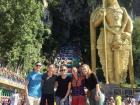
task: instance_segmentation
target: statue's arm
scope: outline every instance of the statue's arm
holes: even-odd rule
[[[133,25],[132,20],[129,15],[128,20],[128,21],[124,30],[124,32],[128,32],[128,33],[132,34],[133,30]]]
[[[129,15],[128,14],[125,8],[122,7],[123,13],[122,25],[121,32],[124,32],[125,28],[127,24]]]
[[[121,34],[123,34],[125,39],[130,39],[133,31],[133,24],[131,19],[129,15],[128,20],[126,26],[123,33]]]
[[[91,49],[91,61],[92,69],[95,73],[96,69],[96,47],[97,49],[96,43],[97,45],[96,40],[97,42],[96,37],[96,27],[97,27],[101,24],[102,20],[100,17],[99,13],[98,12],[99,9],[98,8],[93,12],[92,13],[90,17],[90,35]]]
[[[93,21],[92,22],[93,28],[96,28],[97,27],[102,23],[103,19],[101,18],[99,18]]]
[[[96,13],[92,13],[91,16],[90,20],[92,24],[92,27],[95,28],[99,26],[103,21],[103,11],[100,9],[99,9],[94,12]]]

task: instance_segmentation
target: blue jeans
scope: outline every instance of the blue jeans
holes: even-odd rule
[[[99,100],[97,101],[95,100],[96,90],[97,89],[93,89],[92,91],[91,89],[91,96],[88,97],[90,105],[104,105],[105,97],[105,95],[101,92],[99,92]]]
[[[56,97],[56,105],[61,105],[62,103],[61,102],[62,98],[57,96]],[[64,105],[69,105],[69,97],[67,97],[63,104]]]

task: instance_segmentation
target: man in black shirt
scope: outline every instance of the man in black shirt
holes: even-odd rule
[[[50,105],[54,105],[54,93],[55,81],[57,77],[58,76],[54,75],[55,69],[55,65],[51,64],[48,66],[48,71],[47,72],[43,74],[42,79],[42,94],[41,101],[40,105],[47,105],[45,104]]]

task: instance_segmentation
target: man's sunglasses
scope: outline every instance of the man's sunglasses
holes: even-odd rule
[[[41,65],[36,65],[36,67],[41,67]]]

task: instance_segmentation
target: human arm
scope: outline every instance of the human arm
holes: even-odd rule
[[[98,79],[95,73],[94,75],[96,86],[96,96],[98,96],[100,91],[100,87]]]
[[[27,97],[28,93],[28,86],[29,82],[26,78],[25,83],[25,94]]]
[[[43,86],[45,81],[48,76],[47,73],[44,73],[42,76],[41,84],[43,88]]]
[[[27,76],[25,80],[25,95],[28,95],[28,87],[31,80],[31,73],[32,75],[31,71]]]
[[[58,87],[58,76],[56,76],[55,80],[54,89],[55,93]]]
[[[100,87],[99,83],[97,84],[96,85],[96,94],[97,96],[100,91]]]
[[[95,73],[93,73],[92,76],[93,80],[94,80],[96,92],[95,93],[95,99],[98,100],[99,99],[100,89],[99,81]]]
[[[57,82],[56,80],[55,85],[54,87],[57,88],[58,86],[58,80]]]
[[[96,84],[96,89],[95,100],[97,100],[98,102],[100,95],[100,85],[98,84]]]

